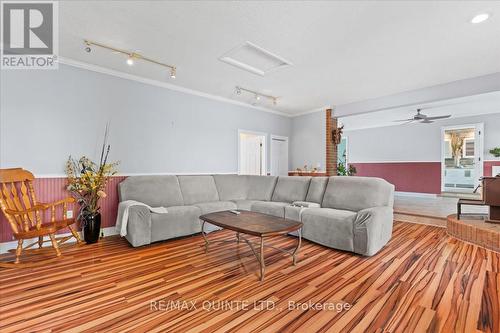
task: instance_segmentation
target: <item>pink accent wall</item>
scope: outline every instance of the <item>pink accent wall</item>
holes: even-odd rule
[[[410,192],[427,193],[436,194],[441,193],[441,164],[438,162],[399,162],[397,163],[351,163],[356,167],[358,176],[380,177],[395,185],[397,191]]]
[[[351,163],[356,167],[358,176],[380,177],[395,185],[396,191],[424,193],[437,194],[441,194],[441,166],[440,162],[397,162],[393,163],[387,162],[381,163]],[[500,161],[485,161],[484,165],[483,176],[492,176],[492,166],[500,166]]]
[[[37,178],[34,182],[35,191],[38,202],[47,203],[53,202],[70,196],[69,192],[66,190],[67,182],[66,178],[60,177],[62,178]],[[119,176],[110,178],[106,188],[107,197],[101,200],[101,227],[108,227],[115,225],[118,202],[117,184],[127,177]],[[0,211],[0,242],[12,241],[13,237],[10,225],[4,215]],[[77,207],[67,208],[69,209],[73,209],[75,218],[78,213]],[[69,232],[69,230],[61,230],[61,232]],[[61,214],[59,211],[57,214]]]
[[[492,176],[492,167],[495,166],[500,166],[500,161],[485,161],[484,164],[484,176]]]

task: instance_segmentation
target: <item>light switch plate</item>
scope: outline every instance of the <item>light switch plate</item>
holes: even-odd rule
[[[68,219],[72,219],[73,217],[73,212],[72,210],[68,210],[66,216]]]

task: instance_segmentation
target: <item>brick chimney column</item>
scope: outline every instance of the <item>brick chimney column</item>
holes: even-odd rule
[[[337,175],[337,167],[338,153],[337,146],[333,142],[332,134],[332,130],[337,128],[337,118],[332,118],[332,109],[327,109],[325,113],[326,129],[326,172],[327,176],[332,176]]]

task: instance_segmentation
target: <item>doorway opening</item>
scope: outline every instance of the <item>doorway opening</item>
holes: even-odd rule
[[[271,135],[271,146],[270,151],[271,159],[270,157],[271,167],[271,176],[287,176],[289,171],[288,162],[288,137],[273,135]]]
[[[238,161],[238,174],[243,175],[266,175],[266,139],[267,135],[263,133],[249,131],[239,130],[238,135],[239,158]]]
[[[442,192],[465,193],[469,194],[473,192],[480,183],[480,179],[483,175],[483,139],[484,135],[483,130],[484,125],[480,123],[468,125],[442,127],[442,148],[441,165],[442,169],[441,186]]]

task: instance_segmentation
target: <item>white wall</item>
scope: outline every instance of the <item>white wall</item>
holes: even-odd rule
[[[105,124],[109,120],[111,124],[110,143],[112,147],[110,160],[121,160],[120,173],[237,173],[238,155],[238,128],[291,137],[291,119],[279,115],[170,90],[129,80],[63,65],[58,70],[15,70],[1,72],[0,135],[0,168],[21,166],[39,175],[62,174],[67,155],[79,156],[83,154],[96,158],[99,151]]]
[[[492,160],[496,159],[488,152],[492,148],[500,146],[500,113],[493,114],[442,120],[431,124],[423,124],[419,123],[413,124],[345,131],[344,135],[348,137],[349,162],[367,162],[402,161],[439,162],[441,158],[441,126],[456,125],[479,123],[484,123],[484,160]]]
[[[290,153],[291,169],[301,168],[306,164],[310,167],[316,167],[317,162],[321,164],[321,169],[325,171],[326,163],[326,131],[325,112],[323,111],[316,112],[292,118],[292,133],[290,143]]]
[[[430,161],[439,162],[441,154],[441,126],[456,125],[484,122],[484,160],[497,160],[488,151],[493,148],[500,146],[500,113],[495,114],[483,115],[469,117],[453,118],[439,121],[432,124],[412,124],[345,131],[344,136],[348,137],[348,148],[349,162],[420,161]],[[325,164],[325,119],[324,110],[292,118],[291,165],[292,169],[320,161],[323,169]]]

